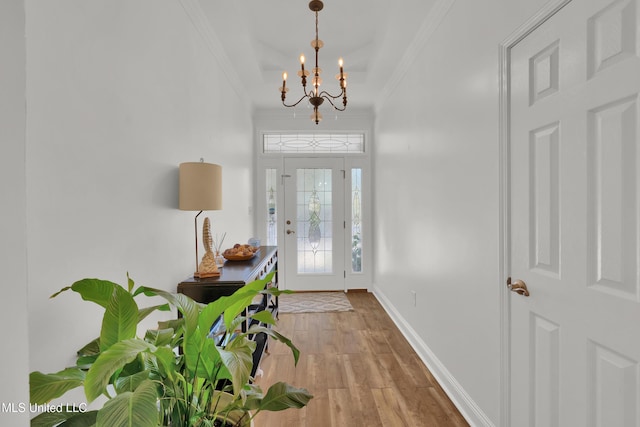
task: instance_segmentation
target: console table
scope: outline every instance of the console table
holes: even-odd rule
[[[255,256],[249,260],[243,261],[226,261],[220,272],[220,276],[204,278],[197,278],[191,277],[183,281],[178,284],[178,293],[183,293],[198,302],[207,303],[214,301],[222,296],[227,296],[232,294],[238,289],[248,283],[263,278],[272,271],[276,271],[273,286],[277,286],[277,246],[261,246]]]
[[[198,302],[205,304],[216,300],[221,297],[230,295],[246,284],[256,280],[262,279],[270,273],[275,272],[272,282],[267,284],[267,287],[277,287],[277,274],[278,255],[276,246],[261,246],[254,257],[245,261],[226,261],[220,272],[220,277],[197,278],[191,277],[179,283],[177,288],[177,292],[188,296]],[[255,311],[270,310],[275,318],[278,313],[278,297],[273,298],[269,295],[263,295],[261,299],[250,306],[250,310]],[[257,369],[263,353],[267,345],[267,334],[261,333],[252,337],[256,342],[256,349],[254,353],[254,365],[251,375],[255,375]],[[246,325],[243,325],[243,330],[246,330]]]

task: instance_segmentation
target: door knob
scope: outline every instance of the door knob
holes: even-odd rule
[[[507,286],[509,290],[510,290],[526,297],[530,296],[530,294],[524,281],[520,280],[511,281],[511,277],[510,276],[507,280]]]
[[[287,229],[286,232],[288,234],[295,234],[295,231],[291,230],[292,229]]]

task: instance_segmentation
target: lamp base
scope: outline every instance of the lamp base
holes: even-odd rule
[[[220,272],[216,265],[215,258],[214,254],[208,250],[203,257],[202,261],[199,265],[196,272],[194,273],[194,277],[198,278],[202,278],[220,276]]]

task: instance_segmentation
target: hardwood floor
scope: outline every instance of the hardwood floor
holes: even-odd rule
[[[289,348],[280,343],[271,342],[268,356],[264,356],[261,366],[265,375],[256,381],[265,390],[275,381],[285,381],[295,386],[307,388],[314,396],[308,406],[300,410],[291,409],[280,412],[262,412],[255,417],[255,427],[304,427],[441,426],[468,426],[466,422],[372,294],[361,292],[347,294],[355,311],[348,312],[281,314],[277,330],[290,338],[302,352],[296,368]]]

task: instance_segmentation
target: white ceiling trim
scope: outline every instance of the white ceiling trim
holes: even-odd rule
[[[382,90],[375,103],[375,110],[377,114],[381,108],[394,91],[412,65],[418,55],[420,50],[426,45],[435,31],[444,19],[456,0],[438,0],[433,7],[414,38],[407,48],[405,52],[387,83]]]
[[[229,82],[231,86],[244,104],[251,109],[251,101],[234,68],[226,53],[222,44],[211,27],[210,23],[201,8],[198,0],[179,0],[187,15],[202,38],[211,55],[222,65],[222,70]]]

